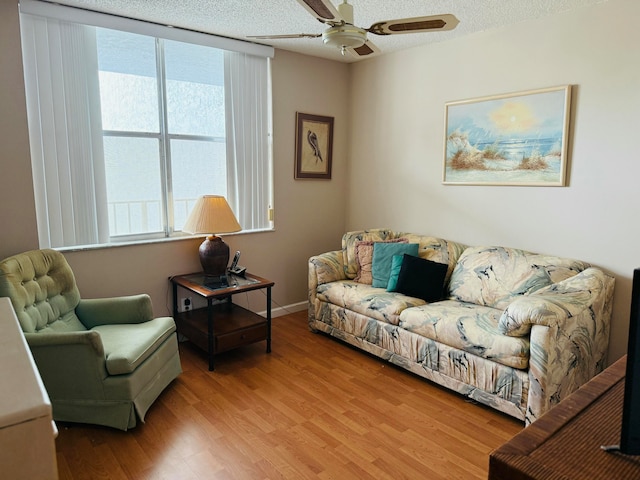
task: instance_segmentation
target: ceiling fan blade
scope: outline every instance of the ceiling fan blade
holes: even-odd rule
[[[322,34],[313,34],[301,33],[299,34],[292,34],[270,35],[262,35],[246,36],[246,38],[263,39],[280,39],[303,38],[317,38],[322,36]]]
[[[442,31],[451,30],[457,26],[459,22],[457,18],[451,14],[438,15],[400,19],[379,22],[372,25],[367,31],[374,34],[383,35],[411,33],[417,33],[431,31]]]
[[[364,45],[355,48],[351,47],[348,47],[347,50],[350,53],[355,56],[364,57],[378,53],[380,53],[380,51],[376,45],[372,41],[367,40]]]
[[[304,8],[321,22],[333,25],[341,23],[344,20],[338,11],[331,2],[330,0],[297,0]]]

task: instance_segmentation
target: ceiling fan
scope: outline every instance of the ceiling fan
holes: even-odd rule
[[[380,51],[367,37],[367,33],[382,35],[414,33],[451,30],[460,22],[453,14],[447,14],[382,21],[374,24],[366,29],[354,26],[353,7],[345,0],[336,9],[330,0],[297,0],[304,8],[321,22],[329,26],[322,34],[307,34],[263,35],[251,36],[247,38],[266,39],[314,38],[322,37],[324,43],[330,46],[338,47],[343,55],[347,52],[359,56],[367,56]]]

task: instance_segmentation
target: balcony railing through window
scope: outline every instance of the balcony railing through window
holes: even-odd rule
[[[137,201],[130,201],[108,202],[109,222],[109,227],[112,237],[125,236],[140,234],[145,234],[151,232],[162,232],[163,228],[161,202],[157,200],[141,200]],[[184,198],[180,199],[174,199],[174,223],[176,226],[176,230],[180,230],[197,199],[198,198]]]

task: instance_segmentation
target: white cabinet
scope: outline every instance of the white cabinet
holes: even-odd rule
[[[58,479],[55,446],[56,427],[52,419],[52,409],[50,401],[23,335],[9,298],[0,298],[0,477],[10,479]]]

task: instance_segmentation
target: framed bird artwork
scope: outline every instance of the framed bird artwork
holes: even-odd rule
[[[334,118],[304,113],[296,112],[296,126],[295,171],[294,178],[299,179],[331,179],[332,151]]]

